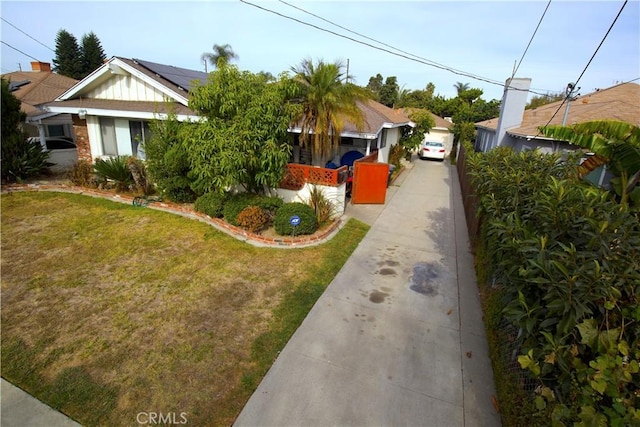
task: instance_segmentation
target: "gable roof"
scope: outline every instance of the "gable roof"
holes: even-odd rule
[[[64,101],[80,97],[106,81],[114,74],[129,74],[143,81],[159,91],[169,98],[186,106],[188,102],[188,92],[191,88],[191,81],[196,80],[205,84],[208,77],[207,73],[142,60],[117,57],[113,57],[73,87],[58,97],[57,101]]]
[[[433,119],[435,124],[433,129],[445,129],[449,130],[453,127],[453,123],[444,119],[441,117],[429,111]],[[419,110],[424,110],[424,109],[409,107],[401,109],[405,115],[409,116],[413,112]]]
[[[640,85],[633,83],[624,83],[609,88],[600,90],[580,97],[570,103],[566,124],[569,125],[597,120],[613,120],[627,122],[640,127]],[[566,103],[558,110],[563,101],[557,101],[537,108],[524,111],[522,123],[518,128],[507,129],[508,133],[515,136],[529,137],[538,134],[538,127],[546,125],[553,116],[550,125],[562,125]],[[498,118],[494,118],[486,121],[476,123],[474,126],[491,130],[497,130]]]
[[[19,71],[2,75],[2,78],[9,81],[17,89],[11,92],[17,99],[21,101],[21,107],[28,117],[40,114],[41,112],[37,107],[37,105],[52,101],[77,83],[77,80],[55,73],[43,71],[37,72],[31,72]]]

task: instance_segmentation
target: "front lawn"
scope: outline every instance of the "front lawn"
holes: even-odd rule
[[[139,421],[148,421],[148,413],[173,414],[175,422],[186,420],[189,425],[230,425],[295,329],[367,232],[367,225],[353,219],[329,242],[315,247],[295,249],[259,248],[240,242],[208,225],[168,213],[80,195],[40,192],[3,194],[1,198],[2,376],[84,425],[137,425]]]

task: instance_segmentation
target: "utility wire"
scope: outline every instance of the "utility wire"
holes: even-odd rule
[[[590,65],[600,48],[603,44],[622,12],[629,0],[625,0],[623,4],[618,13],[611,24],[609,28],[591,57],[578,78],[573,85],[576,88],[578,83]],[[569,93],[563,100],[558,108],[546,124],[541,128],[546,128],[551,122],[555,117],[561,109],[564,104],[568,101],[572,94],[573,93]],[[540,135],[540,129],[538,132],[534,138]]]
[[[316,25],[284,14],[244,0],[240,0],[240,2],[279,16],[319,30],[372,48],[378,50],[419,63],[441,69],[455,74],[460,75],[502,87],[504,86],[504,84],[494,80],[480,76],[476,76],[470,73],[453,69],[449,67],[438,64],[431,61],[427,61],[409,56],[370,44],[353,38]],[[508,87],[509,89],[524,91],[544,96],[546,94],[513,87]]]
[[[0,18],[0,19],[17,30],[46,48],[52,51],[52,52],[56,52],[51,48],[33,37],[27,33],[16,26],[5,19],[1,17]]]
[[[434,66],[441,67],[448,70],[450,69],[464,73],[469,76],[473,76],[485,79],[479,76],[459,70],[455,69],[420,56],[416,55],[370,37],[352,30],[322,17],[299,7],[291,4],[283,0],[278,0],[282,3],[309,15],[328,23],[348,32],[356,35],[384,46],[429,63]],[[504,84],[494,79],[495,84],[503,85]]]
[[[29,55],[22,51],[14,47],[3,41],[0,41],[0,42],[4,44],[10,48],[15,50],[20,53],[21,53],[26,56],[35,60],[36,61],[41,62],[38,59],[30,55]]]
[[[526,47],[521,58],[513,72],[512,77],[513,78],[517,72],[530,46],[536,34],[551,3],[551,0],[549,0],[545,9],[531,37],[531,38]]]

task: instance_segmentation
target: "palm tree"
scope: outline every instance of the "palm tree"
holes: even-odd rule
[[[456,89],[458,97],[462,92],[463,92],[469,89],[469,83],[465,83],[457,82],[456,83],[454,86],[455,90]]]
[[[572,126],[549,126],[540,128],[540,132],[545,136],[566,141],[587,149],[595,154],[582,164],[579,171],[581,176],[585,176],[598,167],[605,164],[609,165],[612,172],[616,177],[612,182],[621,198],[622,203],[626,203],[633,190],[637,194],[640,190],[636,187],[640,181],[640,127],[624,122],[604,120],[580,123]]]
[[[207,70],[207,61],[216,68],[218,65],[218,61],[222,60],[228,62],[233,59],[239,59],[238,55],[233,51],[232,47],[228,44],[221,45],[215,44],[213,46],[213,52],[209,52],[201,54],[201,59],[205,64],[205,73]]]
[[[350,83],[343,83],[345,76],[343,71],[344,65],[338,62],[332,63],[326,63],[321,60],[315,65],[310,59],[304,59],[299,66],[290,68],[295,74],[294,79],[300,87],[301,95],[302,112],[299,121],[301,125],[301,132],[300,141],[302,146],[310,146],[313,164],[317,166],[324,166],[337,152],[340,140],[340,135],[345,125],[345,119],[353,122],[360,131],[364,124],[363,114],[356,102],[368,100],[368,93],[365,89]]]

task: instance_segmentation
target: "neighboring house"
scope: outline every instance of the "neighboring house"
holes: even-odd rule
[[[55,101],[41,106],[44,111],[51,113],[62,113],[71,115],[78,148],[78,158],[93,162],[97,158],[124,155],[133,155],[144,159],[142,144],[149,135],[149,122],[157,118],[166,118],[169,112],[175,113],[179,121],[200,119],[188,106],[188,93],[192,81],[197,80],[205,84],[208,74],[206,73],[134,59],[113,57],[74,86],[60,95]]]
[[[499,117],[474,124],[477,131],[475,143],[475,150],[485,152],[498,146],[511,146],[517,151],[539,148],[542,152],[554,152],[564,150],[573,150],[577,148],[563,141],[557,141],[540,135],[538,128],[547,125],[562,125],[567,110],[565,125],[569,125],[597,120],[611,120],[627,122],[640,127],[640,85],[633,83],[625,83],[580,96],[561,106],[562,100],[525,111],[531,79],[509,79],[506,84]]]
[[[9,89],[12,93],[21,103],[21,108],[27,115],[24,130],[29,137],[39,137],[43,139],[47,137],[64,137],[73,138],[72,120],[70,115],[57,113],[45,114],[36,106],[40,104],[51,102],[78,82],[77,80],[51,72],[51,64],[42,62],[31,62],[32,71],[20,71],[3,74],[2,78],[9,81]]]
[[[451,130],[453,126],[452,120],[448,117],[444,119],[430,112],[435,124],[430,131],[424,134],[423,142],[440,142],[444,144],[447,155],[450,153],[453,145],[454,135]],[[403,113],[409,116],[415,108],[403,108]]]

